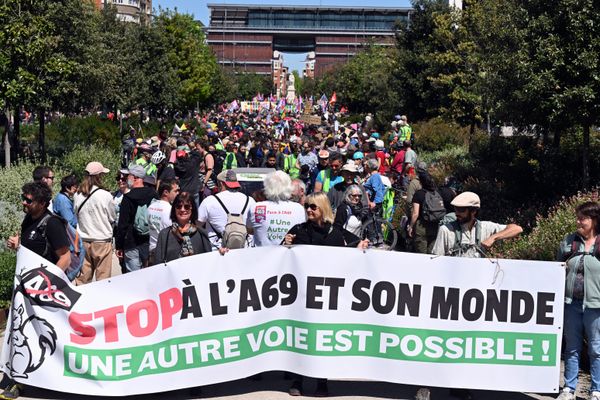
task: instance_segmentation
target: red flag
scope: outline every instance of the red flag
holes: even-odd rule
[[[329,101],[330,104],[335,104],[337,100],[337,97],[335,92],[334,91]]]

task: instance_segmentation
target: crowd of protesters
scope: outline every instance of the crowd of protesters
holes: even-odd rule
[[[416,138],[406,116],[397,115],[384,131],[377,131],[369,114],[362,122],[340,124],[335,114],[324,116],[320,124],[306,123],[300,116],[281,118],[268,111],[250,113],[221,109],[196,118],[193,129],[185,125],[163,130],[156,136],[145,138],[133,130],[123,143],[123,168],[118,171],[118,190],[114,193],[107,191],[105,179],[110,171],[98,160],[87,164],[81,181],[74,175],[61,177],[61,190],[53,199],[51,189],[55,177],[51,168],[42,166],[33,171],[33,181],[22,187],[22,202],[26,215],[19,235],[9,238],[8,247],[17,248],[20,243],[62,268],[66,268],[69,250],[65,224],[75,228],[83,243],[85,259],[74,283],[79,285],[111,277],[114,256],[119,260],[122,273],[134,273],[139,269],[185,257],[212,251],[227,252],[241,247],[303,244],[398,250],[459,257],[483,257],[496,242],[518,236],[523,230],[516,224],[505,225],[477,219],[482,205],[477,193],[457,191],[450,176],[442,186],[431,177],[428,165],[420,160],[415,149]],[[559,259],[567,261],[567,304],[565,324],[567,351],[564,388],[560,400],[573,400],[584,331],[589,339],[593,399],[600,400],[600,355],[597,351],[600,292],[595,273],[600,267],[596,253],[600,251],[597,233],[600,205],[592,203],[578,207],[577,230],[560,244]],[[363,222],[372,215],[388,216],[401,215],[397,229],[403,239],[400,248],[389,248],[362,235]],[[240,168],[267,168],[262,190],[247,194],[236,172]],[[5,377],[3,398],[18,398],[21,386]],[[296,375],[290,395],[303,395],[302,377]],[[317,396],[328,395],[327,380],[318,380]],[[431,396],[429,388],[419,388],[415,399],[428,400]],[[454,396],[464,399],[472,398],[472,392],[463,389],[451,391]]]

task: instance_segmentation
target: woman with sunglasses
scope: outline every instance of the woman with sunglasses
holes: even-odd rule
[[[304,205],[306,212],[307,222],[295,225],[285,236],[283,243],[287,245],[298,244],[305,244],[323,246],[334,246],[357,247],[363,249],[367,248],[368,244],[368,240],[361,241],[359,237],[345,230],[340,226],[333,224],[333,213],[326,193],[318,192],[307,195]],[[293,396],[298,396],[302,395],[302,389],[303,377],[297,374],[289,390],[289,394]],[[328,390],[327,379],[318,379],[315,396],[320,397],[324,397],[328,396]]]
[[[183,257],[210,252],[211,246],[207,233],[195,224],[198,218],[198,210],[192,196],[187,192],[181,192],[175,199],[172,206],[171,213],[172,226],[164,229],[158,234],[157,245],[155,251],[155,259],[156,263],[165,263]]]

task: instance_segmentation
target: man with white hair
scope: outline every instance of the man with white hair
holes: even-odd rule
[[[292,186],[293,188],[291,197],[291,201],[298,203],[303,206],[306,195],[306,185],[304,181],[301,179],[297,178],[292,180]]]
[[[251,208],[250,213],[249,220],[252,225],[254,233],[254,242],[256,246],[262,246],[279,245],[284,238],[286,233],[295,225],[305,222],[305,212],[303,206],[296,202],[290,200],[293,189],[291,178],[284,171],[276,171],[267,175],[264,180],[264,193],[267,200],[256,203],[255,207]]]

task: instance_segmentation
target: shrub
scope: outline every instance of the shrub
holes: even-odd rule
[[[462,180],[470,174],[473,169],[474,164],[473,159],[469,156],[467,147],[463,145],[458,146],[451,146],[444,149],[430,152],[419,152],[418,157],[419,161],[423,161],[429,164],[429,170],[432,175],[438,184],[442,184],[446,177],[452,175]]]
[[[17,234],[20,230],[22,220],[23,222],[24,214],[20,205],[0,200],[0,252],[5,251],[6,239]]]
[[[538,214],[536,220],[536,225],[530,233],[510,241],[504,242],[493,251],[495,255],[503,258],[537,260],[554,260],[560,241],[568,234],[576,231],[576,223],[575,210],[578,205],[587,201],[598,201],[598,194],[595,190],[591,192],[580,193],[568,198],[562,198],[550,211],[547,217]]]
[[[468,146],[468,141],[469,129],[460,126],[454,123],[446,122],[439,118],[416,123],[411,125],[415,136],[415,143],[419,152],[429,152],[441,150],[449,147]]]
[[[14,283],[14,277],[16,265],[16,254],[13,252],[0,252],[0,308],[6,307],[10,304]]]
[[[109,174],[104,179],[104,184],[109,188],[113,190],[117,189],[116,179],[118,171],[120,167],[120,153],[116,152],[109,148],[94,144],[89,146],[85,146],[77,145],[59,161],[63,168],[76,174],[81,179],[83,176],[87,163],[94,161],[100,161],[104,166],[110,170]]]
[[[34,169],[39,163],[26,160],[21,160],[18,165],[13,165],[9,168],[4,167],[0,168],[0,201],[17,206],[21,210],[21,187],[26,183],[32,181],[32,173]],[[56,163],[49,163],[57,177],[54,181],[53,193],[58,193],[60,190],[60,179],[68,173]]]

